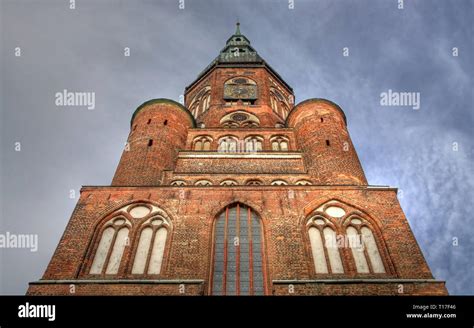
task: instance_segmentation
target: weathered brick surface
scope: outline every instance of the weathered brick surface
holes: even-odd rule
[[[270,77],[279,88],[286,98],[293,94],[283,83],[266,68],[251,67],[245,68],[219,68],[211,71],[189,89],[187,91],[185,97],[186,106],[189,107],[190,102],[201,89],[206,86],[212,86],[210,108],[205,114],[197,118],[198,123],[204,123],[206,127],[220,127],[220,120],[226,114],[239,109],[245,110],[258,116],[261,123],[261,127],[267,127],[274,128],[277,123],[284,123],[284,119],[278,117],[274,114],[270,104]],[[253,80],[257,83],[258,89],[258,98],[255,105],[241,105],[243,104],[228,106],[222,100],[224,89],[224,82],[229,79],[238,76],[242,76]]]
[[[296,296],[301,295],[322,296],[341,295],[349,296],[362,295],[373,296],[377,295],[396,296],[439,296],[446,295],[447,292],[443,282],[415,283],[406,282],[378,283],[362,282],[360,283],[343,283],[339,284],[335,283],[316,283],[292,284],[275,284],[272,293],[274,295]]]
[[[229,187],[85,187],[72,218],[43,278],[47,280],[64,279],[88,279],[86,269],[93,259],[88,251],[99,223],[112,212],[126,204],[136,202],[152,202],[167,212],[172,222],[172,241],[160,279],[200,279],[204,281],[204,293],[208,292],[209,271],[211,263],[212,223],[218,213],[227,205],[237,201],[252,207],[260,216],[264,226],[268,293],[284,294],[281,286],[272,284],[272,280],[339,279],[369,278],[382,279],[433,279],[432,275],[414,238],[396,198],[396,189],[381,190],[355,186],[348,187],[296,186],[238,186]],[[330,200],[336,200],[356,208],[356,212],[371,220],[382,243],[381,254],[388,270],[386,274],[361,275],[356,273],[354,266],[348,267],[346,273],[338,275],[318,275],[313,273],[309,246],[305,232],[305,221],[315,209]],[[345,294],[348,285],[326,285],[317,284],[308,286],[298,292],[306,291],[310,294],[330,294],[332,288],[336,294]],[[379,291],[384,294],[393,292],[393,284],[382,288],[379,283],[370,288],[364,284],[353,284],[347,294],[373,294]],[[427,289],[426,293],[445,293],[443,284],[409,284],[405,292],[424,293],[423,288]],[[136,279],[130,272],[129,258],[132,251],[127,246],[120,274],[107,279]],[[33,285],[29,293],[37,294],[60,293],[61,288],[48,285]],[[145,288],[140,294],[153,287],[137,285],[133,288]],[[107,294],[112,287],[107,286],[102,293]],[[84,292],[92,288],[101,288],[86,286]],[[129,287],[124,287],[124,293],[128,293]]]
[[[84,295],[109,296],[120,296],[161,295],[159,296],[168,295],[199,296],[204,295],[202,284],[154,284],[132,283],[122,284],[124,283],[109,284],[69,283],[47,285],[41,284],[32,284],[27,293],[34,296],[61,295],[79,296]]]
[[[176,104],[168,103],[156,103],[147,106],[138,112],[132,123],[131,131],[128,138],[126,146],[111,185],[157,185],[161,184],[162,174],[163,170],[170,169],[174,167],[177,157],[178,151],[185,146],[188,129],[194,125],[188,114]]]
[[[308,173],[313,177],[317,184],[333,185],[344,184],[366,185],[367,183],[364,173],[346,127],[344,115],[338,106],[326,100],[314,99],[302,102],[295,107],[288,118],[288,126],[294,128],[296,136],[300,149],[304,152]]]
[[[32,283],[28,291],[30,295],[70,295],[70,285],[73,280],[76,295],[181,295],[180,285],[184,284],[186,295],[206,295],[210,293],[209,285],[212,265],[213,222],[225,207],[238,202],[252,208],[260,217],[263,227],[263,262],[265,269],[265,293],[271,295],[288,295],[291,287],[293,295],[439,295],[447,293],[444,283],[434,280],[396,197],[396,189],[369,187],[347,129],[345,115],[335,103],[321,99],[311,99],[294,106],[286,120],[273,112],[270,101],[270,86],[279,88],[284,97],[292,97],[292,90],[264,64],[232,67],[215,67],[188,88],[185,95],[186,106],[203,87],[210,87],[210,110],[194,119],[186,107],[170,100],[158,99],[145,103],[134,114],[127,148],[123,153],[111,186],[83,187],[80,198],[56,250],[42,278],[44,283]],[[131,268],[138,241],[139,229],[144,219],[135,219],[124,212],[131,223],[130,242],[125,248],[117,275],[91,276],[89,272],[103,223],[114,217],[116,211],[128,204],[152,204],[167,213],[170,225],[160,275],[131,275]],[[306,224],[314,214],[322,215],[334,225],[338,235],[345,235],[344,225],[354,215],[364,219],[371,228],[386,272],[382,274],[358,274],[350,248],[340,248],[344,274],[316,274]],[[244,105],[242,101],[227,106],[223,98],[223,85],[229,78],[242,76],[254,79],[258,88],[258,99],[254,105]],[[249,153],[243,148],[229,154],[218,150],[218,140],[227,135],[242,141],[251,136],[258,136],[263,142],[261,152]],[[237,110],[244,110],[257,116],[261,126],[252,128],[226,128],[220,125],[222,116]],[[277,135],[288,139],[288,151],[272,151],[271,139]],[[341,218],[329,217],[323,210],[333,201],[347,213]],[[212,140],[208,151],[195,151],[195,139],[204,136]],[[237,186],[220,186],[221,181],[233,179]],[[201,180],[209,180],[213,185],[199,187],[194,184]],[[289,185],[271,186],[274,180],[283,180]],[[295,185],[302,180],[313,184],[305,186]],[[252,180],[258,180],[262,185],[246,185]],[[186,186],[170,186],[178,180]]]

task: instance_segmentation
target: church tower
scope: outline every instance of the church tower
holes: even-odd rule
[[[396,188],[369,185],[349,135],[346,116],[338,105],[326,99],[314,98],[295,104],[292,88],[256,51],[238,26],[217,57],[185,89],[184,104],[164,98],[149,100],[138,107],[133,114],[126,146],[110,186],[83,186],[80,198],[58,246],[41,280],[29,284],[28,295],[441,295],[448,294],[443,282],[434,279],[398,202]]]

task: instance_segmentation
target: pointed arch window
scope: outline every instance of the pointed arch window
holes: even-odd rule
[[[102,275],[127,275],[146,274],[157,275],[161,273],[167,239],[171,230],[171,223],[166,212],[151,203],[132,203],[115,210],[107,221],[99,226],[96,233],[95,242],[87,254],[91,254],[92,262],[87,261],[81,269],[81,274]]]
[[[290,106],[288,101],[287,100],[287,99],[280,91],[273,87],[271,87],[270,90],[270,103],[273,110],[277,115],[284,119],[288,116]],[[291,96],[287,97],[291,99]]]
[[[281,136],[275,136],[270,139],[273,151],[288,151],[288,148],[289,142],[288,138]]]
[[[366,222],[360,218],[351,218],[345,232],[351,248],[351,252],[356,266],[357,273],[386,273],[385,266],[381,257],[377,243],[372,230]]]
[[[168,224],[165,218],[161,216],[157,216],[147,220],[147,221],[143,223],[140,230],[139,239],[133,263],[132,274],[160,274],[162,265],[164,252],[168,233]]]
[[[211,87],[209,86],[205,86],[207,87],[202,88],[193,98],[190,103],[188,108],[189,108],[194,117],[196,118],[207,111],[209,109],[210,105],[210,95]]]
[[[263,231],[261,221],[257,214],[246,205],[236,204],[228,207],[215,219],[214,228],[213,259],[212,268],[211,286],[210,288],[211,294],[218,295],[261,295],[265,294],[265,275],[264,254]]]
[[[89,273],[92,274],[117,274],[119,270],[122,258],[125,248],[129,243],[129,239],[128,238],[131,225],[127,219],[123,217],[117,217],[108,221],[103,227],[100,240],[97,248],[94,257]]]
[[[240,128],[238,127],[247,128],[252,128],[260,126],[260,121],[257,116],[251,113],[242,110],[238,110],[225,115],[221,118],[220,123],[223,127],[230,128]]]
[[[234,137],[230,136],[226,136],[219,139],[219,151],[222,152],[238,152],[239,150],[238,143],[238,139]]]
[[[332,274],[344,273],[344,269],[338,245],[335,227],[326,219],[322,217],[317,216],[310,219],[307,223],[308,235],[309,237],[315,272],[318,274],[323,274],[334,273]]]
[[[194,150],[199,151],[209,151],[211,148],[212,138],[207,136],[199,136],[194,139]]]
[[[245,151],[248,152],[259,152],[263,150],[263,138],[259,136],[250,136],[245,139]]]

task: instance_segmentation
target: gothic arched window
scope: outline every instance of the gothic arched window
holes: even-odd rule
[[[366,222],[360,218],[356,217],[349,220],[346,227],[346,234],[351,248],[351,252],[356,266],[357,273],[386,273],[385,267],[378,248],[377,243],[372,230]]]
[[[114,211],[105,222],[98,227],[92,248],[89,252],[92,256],[92,264],[86,264],[81,271],[85,274],[99,275],[148,274],[158,275],[162,270],[162,265],[168,233],[171,228],[171,223],[166,212],[152,204],[139,202],[126,205]],[[173,182],[184,182],[177,180]]]
[[[236,137],[230,136],[226,136],[219,139],[219,149],[217,149],[221,152],[238,152],[239,150],[238,144],[238,140]]]
[[[196,118],[207,111],[209,109],[210,103],[210,93],[211,87],[207,86],[202,89],[194,96],[189,105],[189,109],[192,114]]]
[[[288,151],[289,145],[289,139],[283,136],[273,136],[275,137],[271,137],[270,142],[271,140],[272,150],[275,151]]]
[[[221,118],[220,123],[223,127],[230,128],[240,128],[238,127],[247,128],[252,128],[260,126],[260,121],[256,115],[240,110],[229,113],[225,115]]]
[[[173,186],[182,186],[186,185],[186,182],[182,180],[176,180],[172,181],[170,185]]]
[[[244,184],[249,185],[263,185],[262,181],[255,179],[251,179],[253,180],[249,180]]]
[[[231,186],[238,185],[238,183],[234,180],[228,179],[223,181],[219,184],[221,185],[226,186]]]
[[[295,185],[312,185],[312,183],[310,181],[306,180],[300,180],[296,182]]]
[[[248,152],[258,152],[263,150],[263,138],[259,136],[250,136],[245,139],[245,151]]]
[[[284,119],[288,116],[290,106],[288,101],[286,98],[280,91],[273,87],[271,87],[270,90],[270,103],[273,110],[278,116]]]
[[[288,183],[286,181],[282,180],[275,180],[271,182],[271,185],[275,185],[279,186],[284,185],[288,185]]]
[[[212,182],[208,180],[200,180],[196,182],[195,185],[198,186],[208,186],[212,185]]]
[[[194,150],[199,151],[209,151],[211,147],[212,139],[211,137],[205,136],[199,136],[195,138],[193,142],[194,144]]]
[[[327,219],[317,216],[308,220],[307,224],[307,228],[314,265],[315,272],[318,274],[339,273],[344,273],[344,269],[337,241],[335,228]]]
[[[265,271],[264,252],[263,229],[261,220],[255,212],[245,205],[237,204],[227,207],[216,219],[214,225],[214,241],[212,271],[210,292],[214,295],[261,295],[265,294]]]
[[[119,216],[110,220],[103,226],[100,240],[97,248],[94,257],[89,273],[92,274],[117,274],[119,270],[123,253],[129,242],[128,237],[131,224],[125,217]]]
[[[140,229],[139,239],[133,263],[132,274],[160,274],[162,265],[164,252],[168,233],[167,226],[168,228],[168,223],[163,216],[158,215],[147,220],[143,223]]]

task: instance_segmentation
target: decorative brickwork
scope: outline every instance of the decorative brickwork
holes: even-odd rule
[[[292,88],[250,47],[250,41],[237,30],[220,54],[185,91],[185,106],[171,100],[157,99],[145,103],[133,113],[130,133],[111,186],[84,186],[80,198],[56,250],[41,280],[30,283],[29,295],[208,295],[212,294],[321,295],[446,295],[445,283],[434,279],[399,204],[395,188],[369,186],[347,130],[346,118],[341,108],[326,99],[310,99],[294,105]]]

